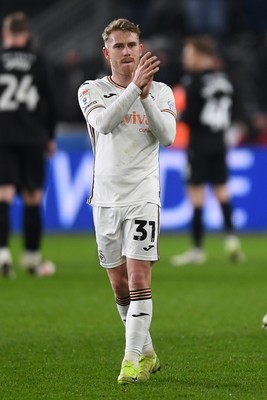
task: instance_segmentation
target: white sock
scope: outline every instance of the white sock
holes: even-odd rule
[[[20,263],[23,268],[33,268],[37,267],[40,262],[41,262],[42,258],[41,254],[39,250],[35,251],[33,251],[25,250],[22,255],[21,258]]]
[[[128,311],[127,315],[126,326],[126,337],[125,358],[128,359],[128,354],[132,355],[133,352],[136,356],[136,360],[138,361],[141,354],[142,354],[143,348],[148,336],[149,330],[150,325],[152,317],[152,298],[144,300],[139,300],[131,301]]]
[[[11,253],[9,248],[5,247],[1,247],[0,250],[0,266],[4,265],[5,264],[12,264],[12,258]]]
[[[130,297],[120,298],[116,297],[116,304],[119,314],[124,325],[125,326],[126,326],[127,314],[129,309],[130,303]],[[143,346],[142,353],[142,354],[148,357],[152,357],[154,354],[154,350],[151,336],[149,330],[148,332]]]
[[[128,305],[122,305],[118,303],[118,299],[116,297],[116,303],[119,314],[124,325],[125,327],[126,323],[127,315],[129,307],[129,303]]]
[[[142,354],[147,357],[153,357],[154,353],[155,353],[152,342],[152,340],[149,331],[145,341],[142,351]]]

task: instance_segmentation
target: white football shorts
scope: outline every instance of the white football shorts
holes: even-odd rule
[[[105,207],[93,206],[93,215],[96,239],[98,250],[99,264],[105,268],[113,268],[121,265],[126,261],[126,257],[129,258],[154,262],[159,259],[158,243],[159,237],[159,206],[152,203],[139,204],[139,205],[120,207]]]

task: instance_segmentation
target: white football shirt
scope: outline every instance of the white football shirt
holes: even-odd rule
[[[159,144],[168,145],[174,141],[176,126],[176,112],[172,90],[165,84],[153,81],[148,98],[141,100],[140,95],[141,91],[133,82],[126,88],[119,86],[108,77],[100,79],[86,81],[79,89],[78,94],[79,104],[86,120],[94,154],[94,165],[92,190],[88,202],[93,205],[108,207],[125,206],[149,202],[160,205],[159,162]]]

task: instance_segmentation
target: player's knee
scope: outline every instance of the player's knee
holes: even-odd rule
[[[124,297],[128,295],[129,293],[128,283],[128,279],[127,278],[118,276],[119,277],[114,278],[110,280],[111,284],[114,294],[118,297]]]
[[[143,271],[135,271],[137,272],[132,272],[129,276],[129,286],[130,290],[140,289],[150,287],[151,281],[150,276]]]

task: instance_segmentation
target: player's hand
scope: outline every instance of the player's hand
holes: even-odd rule
[[[160,61],[158,60],[157,56],[153,56],[151,52],[147,52],[144,56],[142,56],[139,63],[133,76],[133,81],[142,91],[148,84],[150,88],[151,82],[155,73],[158,72],[159,68]],[[143,97],[143,92],[142,95]]]

